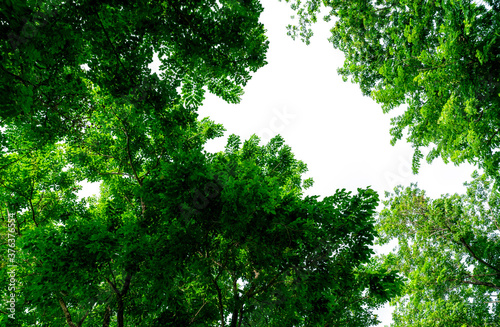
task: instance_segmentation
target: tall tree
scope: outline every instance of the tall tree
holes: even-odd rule
[[[398,306],[393,316],[393,326],[497,326],[500,322],[500,307],[498,297],[500,289],[500,197],[498,191],[492,191],[491,180],[476,174],[474,181],[468,184],[467,195],[447,195],[437,199],[432,199],[414,185],[406,188],[398,187],[385,203],[385,207],[379,215],[378,226],[381,244],[395,237],[398,241],[397,252],[385,255],[385,264],[400,271],[407,279],[403,293],[394,302]]]
[[[0,267],[2,291],[1,320],[2,324],[7,326],[21,326],[34,325],[40,317],[45,317],[47,324],[61,325],[57,323],[60,311],[47,311],[44,307],[44,301],[48,301],[49,288],[43,283],[29,290],[24,288],[29,279],[35,265],[43,265],[43,258],[21,251],[22,243],[33,232],[43,230],[57,223],[62,223],[74,216],[83,216],[86,211],[84,204],[78,201],[76,193],[82,187],[78,185],[82,178],[78,171],[69,167],[69,162],[65,154],[69,147],[62,144],[49,144],[40,149],[25,140],[19,135],[8,131],[4,134],[8,140],[9,145],[22,150],[17,153],[3,154],[0,172],[0,192],[1,246],[2,258]],[[52,260],[60,260],[59,269],[65,268],[64,257],[53,252]],[[46,274],[44,278],[58,280],[56,275]],[[45,249],[44,241],[40,239],[38,245],[40,249]],[[36,305],[32,307],[25,305],[34,299]],[[24,309],[38,307],[39,310],[22,311]],[[44,234],[43,238],[51,236]]]
[[[132,192],[141,192],[144,179],[162,162],[171,160],[175,153],[190,150],[200,153],[199,140],[216,136],[220,128],[207,121],[197,122],[195,110],[201,103],[206,89],[230,102],[237,102],[251,73],[264,65],[267,43],[263,27],[258,20],[262,7],[258,1],[233,2],[217,1],[23,1],[13,0],[0,3],[0,105],[2,209],[5,231],[10,224],[6,212],[13,212],[15,224],[12,234],[27,251],[16,256],[19,263],[18,277],[34,275],[39,285],[55,283],[46,289],[35,285],[17,301],[26,310],[18,309],[16,314],[24,316],[24,324],[44,323],[60,325],[63,317],[70,326],[90,322],[96,314],[102,316],[104,326],[114,322],[123,326],[124,303],[134,271],[131,254],[118,247],[116,231],[124,222],[122,216],[144,218],[147,209],[141,196]],[[103,183],[104,190],[99,203],[76,203],[76,192],[82,179]],[[156,51],[162,64],[160,76],[148,68]],[[73,273],[66,280],[56,273],[63,267]],[[75,302],[80,294],[86,294],[86,300],[79,303],[75,314]],[[110,250],[97,256],[93,246]],[[107,270],[96,275],[93,270],[103,268]],[[109,257],[110,253],[118,255],[120,259]],[[197,135],[189,134],[192,129],[197,129]],[[58,256],[48,256],[52,249]],[[52,271],[44,274],[42,266]],[[11,244],[3,239],[3,247]],[[42,245],[35,239],[46,240]],[[85,281],[83,286],[74,281]]]
[[[52,219],[42,226],[23,229],[23,234],[18,236],[18,248],[16,277],[22,285],[16,308],[18,325],[119,326],[176,326],[180,325],[203,326],[309,326],[319,324],[329,326],[369,326],[378,322],[371,311],[398,293],[400,284],[395,273],[369,260],[375,233],[373,216],[378,197],[372,189],[359,190],[357,196],[343,190],[320,201],[315,197],[302,197],[302,188],[312,184],[300,176],[306,171],[306,165],[296,159],[279,136],[265,146],[259,146],[258,137],[251,138],[241,147],[239,138],[232,136],[224,153],[204,156],[201,151],[178,151],[149,170],[146,150],[142,162],[130,160],[121,170],[116,158],[127,157],[128,146],[108,146],[109,150],[118,152],[95,159],[95,165],[81,156],[72,169],[80,173],[80,167],[92,167],[87,176],[103,174],[100,199],[68,203],[69,213],[52,212]],[[199,132],[188,137],[200,147],[207,129],[200,124]],[[123,168],[135,165],[135,172]],[[163,148],[162,142],[149,142]],[[42,210],[34,213],[43,217]],[[24,215],[32,215],[29,208]],[[69,149],[64,152],[73,157]],[[4,277],[3,286],[9,282]]]
[[[206,292],[197,296],[212,300],[219,318],[217,324],[223,327],[227,319],[230,326],[366,326],[376,323],[376,319],[370,311],[397,293],[399,284],[395,274],[370,263],[371,250],[368,245],[375,239],[372,216],[378,199],[376,193],[369,189],[359,190],[356,196],[342,189],[320,201],[315,197],[302,198],[302,188],[311,184],[309,180],[302,181],[301,175],[306,171],[306,165],[295,159],[289,147],[285,145],[281,137],[274,138],[266,146],[260,146],[258,138],[252,137],[241,146],[238,137],[230,136],[225,152],[211,157],[211,178],[200,184],[193,192],[193,202],[183,204],[184,218],[190,227],[190,232],[197,231],[194,243],[197,249],[192,266],[204,272],[183,275],[184,289],[191,283],[207,285]],[[179,201],[175,201],[161,211],[166,213],[174,212]],[[180,186],[163,184],[173,191],[158,194],[170,194]],[[165,200],[154,203],[168,204]],[[193,291],[184,293],[193,296]]]
[[[400,283],[395,273],[370,260],[375,232],[373,214],[379,196],[370,189],[359,190],[356,196],[342,190],[320,201],[317,197],[303,197],[302,189],[312,183],[301,179],[306,169],[279,136],[263,147],[255,136],[242,145],[237,136],[231,136],[225,152],[212,155],[203,152],[205,141],[222,135],[223,127],[207,119],[197,120],[196,110],[203,100],[204,88],[230,102],[237,102],[251,73],[264,64],[267,44],[258,16],[263,9],[257,1],[82,1],[26,2],[13,0],[1,3],[1,118],[0,199],[2,203],[2,248],[15,250],[15,271],[2,260],[0,286],[7,290],[13,282],[16,321],[2,314],[1,320],[21,326],[226,326],[296,326],[323,325],[366,326],[377,322],[371,311],[399,292]],[[100,197],[78,200],[76,194],[83,179],[101,183]],[[162,62],[160,77],[148,70],[155,51]],[[1,301],[0,311],[9,314],[8,302]]]
[[[466,162],[477,164],[489,174],[499,180],[500,160],[500,55],[500,5],[498,1],[450,0],[441,1],[357,0],[318,0],[298,1],[292,0],[292,7],[298,12],[298,26],[290,27],[290,35],[302,37],[307,43],[312,35],[310,25],[315,22],[322,6],[327,7],[326,21],[335,18],[330,42],[345,54],[344,66],[338,70],[345,80],[349,78],[360,85],[362,92],[380,102],[385,113],[399,106],[405,106],[405,113],[392,119],[392,143],[400,140],[407,131],[407,139],[415,149],[413,164],[414,171],[418,170],[423,148],[432,147],[426,157],[429,162],[438,157],[456,164]]]
[[[13,0],[0,3],[0,124],[14,124],[23,130],[24,135],[40,142],[59,140],[86,127],[86,121],[101,105],[92,101],[92,88],[97,87],[115,97],[131,101],[142,111],[161,113],[167,107],[177,104],[193,109],[202,102],[204,88],[230,102],[238,102],[244,86],[250,78],[250,74],[264,65],[267,43],[263,26],[258,20],[263,8],[257,0],[245,1],[113,1],[28,1]],[[162,64],[160,75],[151,72],[149,66],[156,52]],[[180,100],[177,90],[180,86],[184,97]]]

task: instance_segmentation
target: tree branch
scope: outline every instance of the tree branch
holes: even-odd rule
[[[465,280],[452,279],[447,281],[458,282],[460,283],[474,285],[485,286],[500,290],[500,287],[494,284],[487,282],[483,282],[476,280],[475,281]]]
[[[493,139],[500,131],[500,129],[498,130],[488,139],[487,143],[490,144],[491,144],[491,143]]]
[[[29,81],[24,80],[23,78],[9,71],[2,65],[0,65],[0,66],[2,69],[4,71],[9,75],[22,82],[24,86],[26,83],[30,84],[32,86],[36,87],[36,85],[35,85]]]
[[[465,242],[464,238],[460,238],[461,243],[463,244],[472,257],[481,263],[494,270],[500,273],[500,269],[497,268],[486,262],[477,256],[469,245]]]
[[[277,284],[276,279],[284,272],[280,272],[272,278],[266,285],[260,288],[254,292],[256,285],[252,285],[252,287],[245,293],[245,297],[250,298],[262,292],[264,292],[274,285]]]
[[[132,276],[131,272],[127,273],[127,274],[125,278],[121,293],[118,289],[115,284],[110,281],[107,277],[105,278],[108,283],[112,288],[116,295],[117,301],[117,326],[119,327],[123,327],[124,325],[124,297],[127,293],[129,289]]]
[[[458,63],[460,61],[453,61],[455,62],[451,62],[437,66],[433,67],[422,68],[417,70],[419,72],[424,71],[433,70],[441,68],[454,64]],[[464,64],[468,65],[474,61],[472,60],[469,61]]]
[[[237,280],[235,272],[233,271],[231,275],[232,275],[233,283],[233,290],[234,302],[234,306],[231,319],[231,323],[230,326],[233,327],[237,327],[238,320],[239,318],[238,313],[239,315],[240,298],[238,293]]]
[[[189,324],[192,324],[194,321],[196,317],[206,304],[207,302],[206,303],[205,299],[203,299],[203,303],[201,307],[200,307],[196,313],[191,319]]]
[[[32,212],[32,219],[35,224],[36,227],[38,227],[38,224],[36,220],[35,210],[33,206],[31,198],[27,201],[29,201],[30,208]]]
[[[111,287],[115,293],[115,294],[120,295],[120,291],[117,289],[115,284],[113,283],[106,277],[107,278],[105,278],[107,282]]]
[[[222,294],[220,289],[215,279],[212,280],[215,286],[217,293],[218,300],[218,304],[220,315],[221,323],[221,327],[223,327],[225,326],[224,321],[224,313],[223,309]]]
[[[125,276],[124,284],[122,288],[122,290],[120,294],[121,296],[125,296],[127,293],[129,289],[132,277],[132,275],[131,273],[127,273],[126,278]]]
[[[27,155],[29,153],[25,153],[25,154],[17,158],[17,159],[10,162],[0,167],[0,170],[2,170],[9,166],[10,165],[17,162]]]
[[[109,327],[111,315],[111,309],[109,305],[110,304],[108,304],[105,309],[103,320],[103,324],[102,327]]]
[[[64,315],[66,319],[67,324],[71,327],[79,327],[73,323],[72,320],[71,315],[62,297],[59,297],[58,300],[61,307],[63,311]]]
[[[87,317],[90,311],[90,310],[91,309],[87,310],[85,314],[83,316],[81,320],[79,321],[78,326],[78,327],[82,327],[83,323]]]

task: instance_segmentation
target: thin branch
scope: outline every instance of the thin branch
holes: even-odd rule
[[[33,206],[32,201],[31,199],[27,200],[29,201],[30,208],[32,212],[32,219],[35,224],[36,227],[38,227],[38,224],[36,220],[35,210]]]
[[[116,286],[116,281],[115,276],[114,274],[110,263],[108,263],[108,265],[111,275],[113,279],[113,282]],[[113,261],[112,259],[111,261]]]
[[[62,297],[59,297],[58,300],[61,307],[63,311],[64,315],[66,319],[67,324],[71,327],[79,327],[73,323],[72,320],[71,315]]]
[[[139,86],[141,86],[134,82],[134,80],[130,74],[129,73],[129,69],[125,66],[121,60],[119,55],[117,52],[115,47],[108,34],[106,29],[103,24],[98,12],[96,12],[99,22],[108,42],[111,46],[113,52],[119,64],[121,65],[129,79],[132,83],[134,87]],[[149,103],[154,109],[155,107],[154,105],[148,97],[145,97],[147,103]],[[142,94],[142,91],[139,87],[139,90]],[[144,96],[144,94],[141,95]]]
[[[0,170],[2,170],[9,166],[10,165],[17,162],[27,155],[28,153],[28,152],[26,153],[15,160],[12,161],[0,167]]]
[[[485,109],[482,109],[480,113],[480,116],[475,120],[474,121],[474,122],[478,122],[482,119]]]
[[[132,176],[124,172],[104,172],[102,173],[97,173],[100,175],[117,175],[122,176],[126,175],[127,176]]]
[[[0,68],[8,74],[16,79],[20,81],[25,85],[26,85],[26,83],[30,84],[32,86],[36,87],[36,85],[35,85],[29,81],[24,80],[23,78],[9,71],[2,65],[0,65]]]
[[[114,292],[118,295],[120,295],[120,291],[115,287],[117,286],[106,277],[105,279],[109,285],[110,285]]]
[[[224,313],[222,299],[222,294],[220,289],[215,279],[213,279],[212,282],[214,283],[217,293],[218,300],[218,304],[220,315],[221,323],[221,327],[224,327]]]
[[[107,304],[105,310],[103,319],[103,323],[102,327],[109,327],[111,315],[111,309],[109,305],[110,304]]]
[[[469,245],[465,242],[464,238],[461,238],[460,240],[472,257],[483,264],[492,269],[500,273],[500,269],[497,268],[486,262],[477,256]]]
[[[102,22],[102,20],[97,11],[96,14],[97,16],[102,29],[108,42],[111,46],[114,54],[118,62],[123,68],[125,72],[131,81],[133,81],[133,80],[128,71],[130,71],[124,65],[119,56],[113,43],[110,38],[108,33]],[[134,86],[136,85],[134,82]]]
[[[238,245],[236,242],[231,244],[230,244],[226,250],[225,257],[222,265],[219,265],[219,271],[217,275],[212,281],[216,289],[217,293],[218,301],[218,305],[220,313],[221,319],[221,327],[224,327],[224,314],[222,298],[222,293],[217,283],[218,278],[221,276],[222,272],[223,272],[228,260],[230,250],[233,245]]]
[[[79,322],[78,325],[78,327],[82,327],[83,323],[87,317],[90,312],[90,309],[88,310],[87,311]]]
[[[254,292],[256,285],[252,285],[252,287],[245,293],[245,297],[250,298],[262,292],[264,292],[270,288],[271,286],[275,285],[280,282],[276,282],[277,278],[284,272],[280,272],[272,278],[268,284],[263,287],[260,288]]]
[[[423,71],[434,70],[448,66],[454,64],[458,63],[460,61],[454,61],[456,62],[451,62],[437,66],[433,67],[422,68],[417,70],[419,72]],[[471,61],[464,63],[467,65],[473,62],[473,60],[469,60]]]
[[[238,317],[240,301],[239,302],[240,298],[238,293],[237,280],[235,272],[234,271],[231,273],[233,281],[233,286],[234,302],[234,306],[231,319],[231,323],[230,326],[232,327],[236,327],[239,317]]]
[[[123,196],[125,199],[129,204],[129,205],[133,206],[133,205],[129,198],[128,198],[124,193]]]
[[[500,129],[498,130],[488,139],[487,143],[490,144],[495,136],[500,132]]]
[[[475,281],[454,279],[450,279],[446,281],[455,282],[457,282],[465,284],[476,285],[481,286],[485,286],[500,290],[500,286],[487,282],[482,282],[477,280]]]
[[[157,160],[157,161],[155,165],[144,174],[141,178],[142,180],[150,174],[152,170],[156,169],[159,166],[160,162],[160,158],[158,155]]]
[[[44,191],[42,191],[39,198],[36,208],[36,209],[38,212],[42,212],[43,208],[45,208],[46,205],[44,205],[44,206],[40,208],[40,206],[42,203],[42,201],[46,192]]]
[[[138,183],[142,188],[142,181],[139,177],[133,165],[131,154],[130,145],[130,138],[126,132],[125,130],[127,141],[126,139],[127,145],[127,152],[129,160],[129,162],[135,177],[138,182]]]
[[[496,276],[500,275],[499,273],[495,273],[493,274],[489,274],[473,275],[467,275],[470,277],[475,279],[475,277],[481,277]]]
[[[113,111],[114,114],[116,118],[120,121],[124,128],[120,128],[123,132],[126,138],[127,154],[129,162],[129,164],[133,172],[135,178],[140,186],[142,187],[142,178],[139,178],[139,177],[134,167],[132,160],[130,145],[130,138],[128,134],[126,129],[126,125],[122,118],[118,116],[118,114]]]
[[[207,302],[206,303],[205,299],[203,299],[203,303],[201,307],[200,307],[196,313],[191,319],[189,324],[192,324],[194,321],[196,317],[206,304]]]

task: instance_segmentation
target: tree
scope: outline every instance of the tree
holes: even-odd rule
[[[263,8],[255,1],[106,1],[35,2],[7,1],[1,4],[1,138],[0,179],[2,249],[16,254],[1,264],[0,288],[14,287],[15,321],[3,314],[1,320],[19,326],[239,326],[310,326],[366,326],[377,322],[371,311],[399,293],[400,282],[395,272],[370,260],[375,232],[373,214],[379,198],[372,189],[360,189],[355,196],[343,189],[324,199],[303,196],[302,190],[313,183],[301,177],[307,170],[279,136],[263,147],[255,136],[242,145],[238,137],[230,136],[225,153],[207,154],[202,149],[207,140],[223,135],[224,127],[207,119],[198,120],[196,110],[203,100],[204,88],[230,102],[237,102],[250,73],[263,66],[267,44],[258,16]],[[99,197],[78,200],[76,194],[83,180],[102,183]],[[148,66],[155,51],[163,63],[160,76],[151,73]],[[9,314],[10,304],[2,300],[1,313]]]
[[[38,264],[42,265],[41,258],[34,258],[29,254],[19,251],[23,240],[32,232],[42,230],[58,222],[63,222],[76,215],[82,216],[86,210],[84,205],[77,200],[76,192],[82,187],[77,184],[82,179],[74,169],[68,169],[69,163],[65,154],[67,147],[62,144],[49,144],[40,149],[34,147],[19,135],[7,131],[4,135],[8,141],[8,145],[23,150],[16,153],[3,154],[0,172],[1,233],[2,237],[1,250],[3,254],[0,269],[1,273],[0,282],[4,290],[2,294],[1,319],[3,325],[14,326],[26,326],[34,324],[40,316],[45,317],[47,325],[58,325],[59,312],[49,311],[44,310],[44,302],[49,300],[47,296],[49,290],[44,282],[32,289],[24,291],[23,282],[28,282],[34,265]],[[33,298],[44,301],[35,302],[40,310],[22,311]],[[60,269],[64,267],[64,257],[58,256],[53,252],[47,254],[54,260],[60,260]],[[42,249],[46,249],[43,239],[39,239],[37,245]],[[58,276],[44,276],[50,279]],[[7,298],[10,302],[6,303]]]
[[[404,105],[405,113],[392,119],[391,135],[393,144],[407,132],[407,140],[414,146],[413,168],[416,173],[423,155],[421,149],[432,146],[426,157],[429,162],[440,156],[446,162],[450,161],[456,164],[467,162],[476,164],[498,180],[500,167],[500,119],[500,27],[500,13],[499,2],[490,0],[480,1],[467,0],[449,1],[374,1],[358,0],[342,1],[338,0],[328,1],[309,0],[304,2],[292,1],[292,8],[298,12],[298,26],[290,27],[290,35],[299,36],[308,43],[312,33],[310,25],[317,21],[317,16],[323,4],[329,11],[324,20],[336,18],[330,42],[345,54],[344,66],[338,70],[346,81],[350,76],[352,81],[359,84],[363,94],[369,95],[378,102],[386,113],[395,108]]]
[[[315,197],[302,198],[302,188],[311,185],[311,180],[301,180],[307,166],[296,159],[280,137],[274,138],[267,146],[259,146],[258,137],[251,138],[241,147],[239,138],[231,136],[224,153],[203,156],[201,151],[179,151],[176,156],[147,171],[148,164],[136,163],[135,174],[104,174],[100,197],[79,202],[62,199],[69,211],[55,212],[44,206],[35,212],[23,201],[26,217],[44,217],[49,210],[53,217],[40,226],[21,221],[18,244],[16,277],[22,286],[17,301],[17,321],[19,325],[120,326],[131,324],[138,326],[225,326],[253,325],[258,326],[307,326],[319,324],[329,326],[368,326],[377,322],[371,311],[398,293],[400,283],[395,273],[370,261],[375,233],[373,217],[378,197],[371,189],[359,190],[357,196],[343,190],[320,201]],[[93,168],[96,175],[108,169],[106,164],[114,164],[118,154],[106,156]],[[31,167],[19,161],[11,165],[13,171],[32,171]],[[83,160],[74,162],[73,171],[82,172],[78,166],[93,167]],[[4,265],[2,285],[8,284]],[[188,138],[195,139],[203,134],[194,133]],[[37,184],[30,179],[18,183]],[[42,169],[49,176],[54,175],[50,170]],[[150,142],[162,148],[161,142]],[[46,194],[40,187],[37,194]],[[112,151],[120,146],[108,146]],[[65,152],[71,158],[71,150]]]
[[[204,156],[201,151],[181,151],[150,170],[147,156],[140,162],[129,161],[124,167],[134,162],[136,173],[103,174],[100,198],[76,202],[71,191],[69,200],[62,197],[54,208],[35,202],[38,211],[29,205],[31,198],[18,200],[11,192],[28,188],[21,185],[2,194],[2,198],[18,201],[19,208],[26,208],[22,216],[38,221],[39,227],[26,218],[16,217],[19,227],[16,277],[20,284],[16,315],[19,325],[120,326],[131,324],[138,326],[222,326],[229,320],[229,325],[304,326],[317,324],[326,325],[364,326],[377,323],[370,311],[398,293],[399,283],[394,271],[388,271],[369,261],[375,233],[373,216],[378,196],[371,189],[359,190],[358,196],[342,190],[320,201],[315,197],[302,198],[302,187],[310,185],[311,181],[301,181],[307,166],[296,159],[279,136],[265,146],[259,146],[257,137],[248,140],[241,148],[239,139],[233,135],[229,140],[226,152]],[[91,167],[85,176],[99,175],[115,165],[120,151],[127,153],[127,146],[108,145],[108,151],[118,151],[96,160],[94,165],[80,155],[70,173],[82,173],[81,167]],[[42,167],[37,181],[26,179],[25,184],[37,186],[33,198],[50,197],[50,184],[41,182],[62,169],[53,165],[54,171]],[[19,160],[9,166],[18,175],[33,174],[32,167]],[[4,265],[2,285],[9,284]],[[188,139],[202,138],[203,133],[192,133]],[[45,153],[39,156],[49,162],[55,159]],[[66,149],[63,153],[73,159],[71,149]],[[162,149],[166,146],[160,142],[150,142]],[[112,125],[114,121],[107,116],[104,120]]]
[[[359,194],[354,196],[343,190],[320,201],[315,197],[302,198],[302,185],[307,186],[310,182],[301,180],[301,176],[306,170],[306,166],[295,158],[281,137],[274,138],[265,146],[259,146],[259,138],[253,137],[240,146],[239,138],[231,135],[225,153],[219,153],[212,157],[212,176],[218,176],[202,183],[194,193],[192,208],[184,207],[189,226],[200,228],[195,238],[198,249],[195,256],[196,264],[204,273],[192,274],[194,281],[208,286],[204,297],[214,299],[220,326],[231,316],[229,326],[247,325],[252,326],[364,326],[376,323],[376,319],[369,310],[378,306],[398,292],[399,284],[395,272],[388,272],[377,266],[368,264],[371,250],[367,245],[374,240],[372,217],[378,196],[371,190],[358,190]],[[173,212],[180,201],[174,201],[164,212]],[[161,187],[179,188],[170,184]],[[172,192],[163,191],[156,194],[168,194]],[[182,278],[186,284],[189,275]],[[164,200],[153,203],[168,203]]]
[[[265,54],[268,46],[262,25],[257,21],[263,8],[258,1],[148,1],[93,1],[89,0],[40,2],[12,0],[0,3],[0,121],[2,125],[13,124],[26,136],[41,143],[59,141],[87,127],[86,122],[100,105],[92,102],[92,89],[97,87],[113,96],[134,103],[140,111],[162,113],[167,106],[180,105],[192,110],[203,101],[204,88],[230,102],[238,102],[244,86],[250,78],[250,74],[265,64]],[[162,64],[160,76],[151,72],[149,66],[156,52]],[[182,99],[177,90],[180,86]]]
[[[130,192],[141,192],[142,182],[163,161],[169,161],[176,152],[193,150],[201,153],[198,141],[218,135],[221,128],[207,121],[197,122],[195,109],[201,104],[206,89],[230,102],[238,102],[244,86],[256,70],[264,65],[267,43],[263,27],[258,21],[262,8],[259,2],[211,1],[73,1],[29,2],[14,0],[0,3],[0,124],[2,155],[0,161],[3,228],[26,250],[15,257],[23,265],[17,272],[18,281],[27,281],[33,273],[39,285],[53,285],[43,288],[35,284],[17,300],[22,309],[16,311],[26,325],[38,324],[61,325],[64,319],[69,326],[98,321],[104,326],[114,323],[123,327],[124,304],[134,269],[129,253],[120,248],[116,231],[123,223],[123,215],[144,218],[146,210],[142,197]],[[89,203],[76,201],[77,184],[84,180],[103,182],[103,197]],[[162,64],[160,77],[148,68],[156,51]],[[78,269],[66,279],[56,272],[63,269]],[[3,285],[8,285],[6,266],[2,263]],[[83,293],[86,297],[75,312],[75,304]],[[10,244],[5,237],[2,244],[6,249]],[[94,274],[105,265],[106,271]],[[109,255],[120,255],[120,260]],[[197,135],[189,134],[195,128]],[[132,202],[122,203],[130,197]],[[15,225],[11,230],[10,219]],[[7,212],[15,213],[7,218]]]
[[[406,188],[397,187],[394,194],[391,194],[378,218],[378,229],[381,236],[380,243],[388,242],[392,237],[398,240],[397,251],[384,256],[385,264],[400,271],[407,279],[403,293],[393,301],[397,308],[393,316],[393,326],[497,326],[500,322],[500,306],[498,300],[500,285],[500,267],[498,259],[500,255],[500,199],[498,191],[492,191],[492,182],[483,175],[473,174],[474,180],[468,184],[467,195],[445,195],[438,199],[431,199],[415,185]]]

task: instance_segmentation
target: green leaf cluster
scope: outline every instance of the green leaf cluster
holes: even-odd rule
[[[407,279],[403,293],[392,301],[397,307],[393,316],[394,322],[391,326],[494,326],[500,323],[499,307],[497,298],[500,287],[500,268],[498,259],[500,254],[500,241],[499,236],[500,198],[497,191],[492,190],[492,181],[482,175],[474,174],[474,180],[468,184],[467,194],[461,195],[446,195],[436,199],[431,199],[415,185],[406,188],[398,187],[393,194],[388,194],[388,200],[384,202],[385,208],[380,213],[377,226],[381,236],[380,242],[383,243],[393,238],[398,240],[397,252],[384,256],[385,264],[401,272]]]

